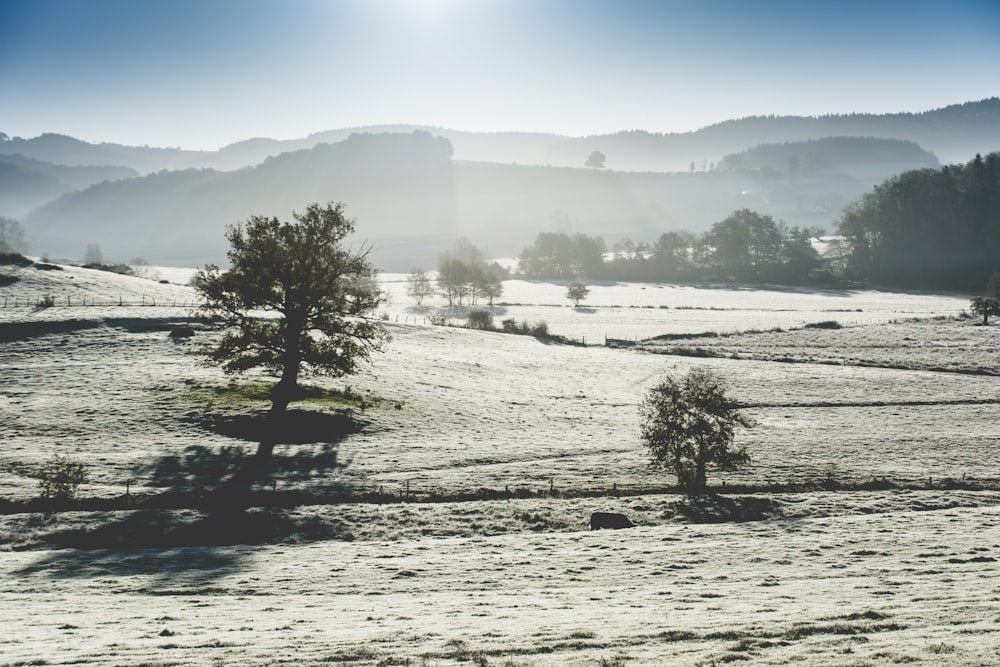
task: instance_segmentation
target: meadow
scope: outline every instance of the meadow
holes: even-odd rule
[[[263,378],[231,379],[197,361],[191,350],[214,333],[200,329],[191,341],[167,335],[188,316],[194,293],[186,286],[70,268],[3,267],[20,279],[0,290],[29,304],[52,295],[54,306],[20,305],[0,308],[0,469],[5,513],[0,518],[0,664],[693,665],[736,663],[779,665],[996,664],[1000,659],[1000,469],[997,465],[1000,334],[961,315],[969,295],[620,284],[596,285],[580,308],[565,299],[565,285],[508,280],[494,318],[547,323],[549,331],[586,345],[461,328],[466,309],[447,310],[439,298],[417,308],[406,295],[404,276],[383,276],[391,298],[384,315],[393,343],[356,377],[311,380],[329,393],[293,407],[301,425],[276,451],[274,482],[257,490],[276,501],[249,508],[142,504],[158,497],[205,499],[252,449],[266,403],[245,389]],[[696,364],[718,370],[758,426],[739,435],[754,457],[748,470],[709,476],[718,495],[692,500],[674,492],[670,474],[652,467],[639,439],[638,401],[663,373],[683,373]],[[80,496],[109,502],[62,512],[23,511],[39,487],[33,474],[57,452],[85,462],[91,475]],[[588,531],[590,512],[624,511],[638,526],[626,531]],[[606,347],[604,337],[636,341],[635,346]],[[805,328],[834,320],[841,328]],[[439,316],[456,326],[428,324]]]

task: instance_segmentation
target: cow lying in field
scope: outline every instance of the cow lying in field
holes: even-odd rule
[[[618,513],[595,512],[591,514],[590,523],[591,530],[606,529],[617,529],[634,527],[634,525],[625,515]]]

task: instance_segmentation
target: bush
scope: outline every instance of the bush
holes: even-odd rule
[[[60,455],[55,455],[50,461],[45,464],[37,475],[41,492],[42,498],[71,499],[75,497],[79,486],[87,481],[88,474],[83,463],[71,459]]]
[[[16,265],[24,267],[33,264],[32,260],[19,253],[4,252],[0,254],[0,264],[7,264]]]
[[[549,334],[547,322],[540,320],[534,324],[531,331],[531,335],[538,337],[547,337]]]
[[[540,320],[533,324],[529,324],[526,320],[522,320],[519,324],[514,318],[509,318],[501,321],[502,332],[521,335],[529,335],[539,337],[550,337],[547,322]]]
[[[46,308],[53,307],[55,304],[55,297],[51,295],[46,295],[39,300],[38,305],[39,307]]]
[[[474,309],[468,313],[467,320],[467,326],[470,328],[484,330],[494,330],[493,319],[493,315],[490,311],[483,309]]]
[[[843,327],[839,322],[830,320],[832,321],[824,321],[812,323],[808,323],[804,325],[804,329],[840,329]]]

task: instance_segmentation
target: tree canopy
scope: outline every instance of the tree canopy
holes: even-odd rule
[[[725,471],[738,469],[748,464],[751,458],[745,448],[733,446],[737,427],[752,427],[753,421],[740,412],[727,394],[727,387],[722,378],[711,371],[696,366],[680,379],[667,375],[648,391],[639,406],[641,418],[641,436],[655,464],[676,473],[679,485],[692,494],[703,492],[707,486],[707,469],[711,465]]]
[[[322,205],[312,204],[302,213],[293,213],[294,223],[281,222],[276,218],[253,216],[245,224],[228,228],[230,269],[223,271],[212,265],[197,273],[194,285],[203,298],[202,315],[208,320],[220,322],[227,328],[218,343],[202,349],[207,358],[233,374],[260,367],[281,379],[271,390],[272,413],[282,413],[289,403],[300,398],[299,378],[301,373],[337,376],[354,373],[360,360],[370,361],[370,352],[381,350],[390,338],[382,326],[372,315],[384,297],[377,283],[377,273],[367,258],[370,249],[353,250],[343,244],[355,228],[355,220],[345,217],[342,203]]]
[[[839,232],[850,241],[849,269],[856,279],[895,287],[973,290],[980,287],[1000,264],[1000,153],[991,153],[984,158],[979,155],[965,165],[946,166],[939,170],[927,169],[906,172],[884,182],[847,209],[839,223]]]

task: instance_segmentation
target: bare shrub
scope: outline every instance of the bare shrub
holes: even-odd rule
[[[42,498],[69,499],[75,498],[80,485],[86,482],[88,475],[85,465],[81,462],[57,454],[43,466],[37,475]]]

